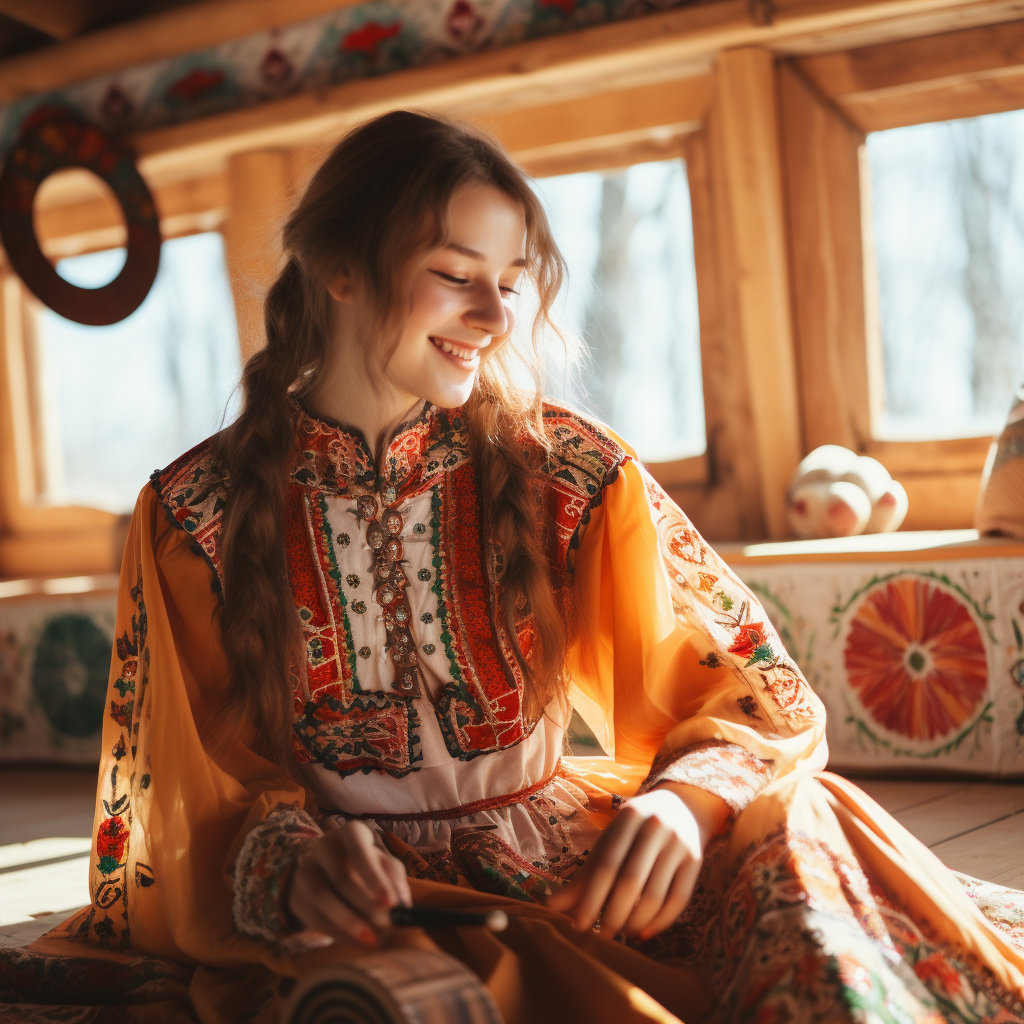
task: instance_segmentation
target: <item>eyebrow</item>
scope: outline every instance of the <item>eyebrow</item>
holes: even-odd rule
[[[486,259],[485,254],[473,249],[454,242],[449,242],[445,248],[481,262]],[[526,262],[525,258],[521,258],[510,263],[510,266],[519,267],[526,267]]]

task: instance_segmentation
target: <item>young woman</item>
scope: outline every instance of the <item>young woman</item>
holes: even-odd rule
[[[824,713],[751,593],[710,549],[623,442],[602,426],[540,399],[536,344],[512,342],[515,295],[528,282],[540,298],[532,339],[539,339],[562,278],[561,259],[529,182],[493,141],[458,123],[397,111],[352,131],[325,160],[283,230],[287,263],[266,298],[266,345],[244,368],[244,408],[236,423],[159,473],[140,497],[125,552],[97,808],[92,904],[64,930],[71,941],[135,956],[133,971],[157,970],[139,951],[195,966],[189,997],[204,1021],[275,1020],[289,978],[387,946],[441,944],[490,985],[507,1020],[1024,1021],[1024,958],[1011,933],[991,925],[936,859],[854,786],[825,773]],[[389,910],[412,901],[507,910],[514,920],[505,934],[390,929]],[[572,707],[589,723],[611,757],[587,761],[562,757]],[[154,982],[140,983],[138,1003],[171,998]]]

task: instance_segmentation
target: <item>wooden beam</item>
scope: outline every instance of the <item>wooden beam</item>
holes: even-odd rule
[[[745,48],[722,53],[717,64],[718,95],[716,124],[720,139],[721,171],[728,208],[728,223],[721,225],[731,239],[736,269],[735,295],[754,430],[749,442],[757,454],[762,508],[769,537],[787,537],[786,489],[802,454],[801,433],[789,281],[777,103],[776,76],[773,55],[761,49]]]
[[[361,0],[202,0],[90,33],[67,42],[0,61],[0,102],[8,102],[127,68],[188,53],[356,4]],[[11,17],[42,29],[60,39],[68,39],[74,32],[58,36],[40,23],[49,20],[55,29],[73,24],[69,12],[78,6],[88,6],[81,0],[2,0],[4,11],[23,10],[24,18],[10,12]]]
[[[893,476],[901,479],[908,474],[973,473],[979,480],[992,440],[992,436],[912,441],[896,441],[872,440],[865,447],[864,452],[882,462]]]
[[[823,444],[836,444],[860,451],[871,437],[871,403],[868,378],[858,149],[864,138],[827,99],[818,94],[788,62],[780,67],[780,95],[796,337],[805,453]]]
[[[87,26],[95,13],[86,0],[46,0],[42,3],[37,0],[0,0],[0,14],[50,35],[54,39],[64,41],[76,36]]]
[[[463,114],[502,112],[564,102],[590,95],[703,75],[722,49],[761,45],[781,52],[827,45],[834,49],[843,45],[843,33],[856,31],[859,39],[875,42],[914,35],[920,19],[1007,19],[1007,0],[778,0],[770,23],[752,20],[747,0],[720,0],[713,4],[698,4],[667,12],[571,32],[434,64],[299,94],[257,106],[137,134],[131,139],[149,174],[174,174],[176,166],[223,160],[232,153],[256,148],[309,146],[333,136],[357,122],[395,107],[408,106]],[[9,75],[0,62],[0,99],[22,89],[23,75]],[[42,75],[30,91],[41,90]]]
[[[47,197],[41,189],[34,216],[37,236],[44,251],[49,255],[60,257],[124,244],[125,230],[120,207],[111,196],[97,196],[60,203],[43,202]],[[159,186],[153,189],[163,237],[170,238],[193,233],[197,230],[215,230],[228,214],[229,201],[226,174],[214,174]]]
[[[801,58],[797,63],[801,70],[865,132],[927,121],[980,115],[1024,106],[1024,20],[996,26],[983,27],[855,49],[840,53]]]
[[[265,293],[280,269],[282,256],[279,245],[280,230],[290,206],[290,166],[287,154],[277,151],[254,151],[233,156],[228,164],[227,179],[229,213],[223,225],[226,259],[234,297],[240,347],[244,361],[265,344],[263,322],[263,301]]]

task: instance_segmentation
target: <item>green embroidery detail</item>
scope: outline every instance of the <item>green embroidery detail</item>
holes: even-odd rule
[[[107,855],[100,858],[98,863],[98,867],[101,873],[105,875],[109,875],[119,868],[118,860],[112,856]]]
[[[772,661],[774,657],[774,653],[769,643],[765,642],[758,646],[752,653],[750,658],[744,667],[749,667],[760,662],[767,662]]]
[[[437,599],[437,617],[441,625],[440,639],[447,657],[452,678],[460,689],[464,689],[464,680],[453,648],[447,609],[442,582],[443,563],[440,550],[441,530],[441,499],[439,486],[434,486],[431,491],[431,543],[433,552],[432,561],[435,571],[432,589]]]
[[[319,504],[321,519],[327,542],[325,546],[327,551],[330,565],[329,574],[335,583],[341,611],[348,665],[351,673],[351,685],[353,694],[363,692],[358,679],[356,655],[350,622],[347,610],[347,601],[342,589],[342,578],[335,554],[333,533],[328,517],[328,506],[326,497],[322,492],[319,496]]]

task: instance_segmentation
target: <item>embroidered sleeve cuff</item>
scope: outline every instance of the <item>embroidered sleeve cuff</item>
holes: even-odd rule
[[[667,754],[659,755],[638,792],[646,792],[665,782],[690,785],[714,794],[726,802],[735,814],[739,814],[771,780],[770,762],[762,761],[740,745],[718,741],[707,741]]]
[[[248,834],[235,863],[232,912],[236,928],[245,935],[270,941],[277,941],[297,931],[289,923],[284,900],[285,889],[290,873],[299,857],[323,832],[306,812],[294,805],[280,805]]]

